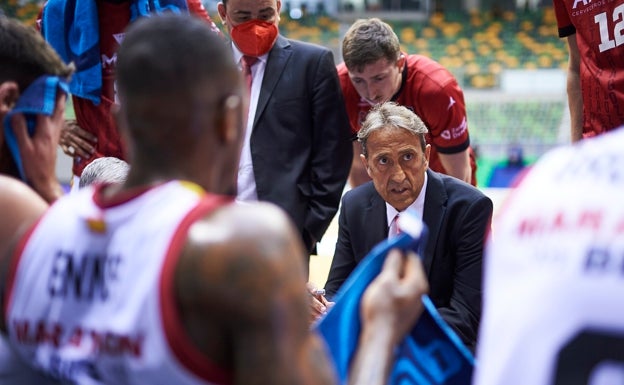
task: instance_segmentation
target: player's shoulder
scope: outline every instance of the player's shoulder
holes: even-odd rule
[[[624,181],[624,153],[621,149],[624,145],[624,126],[598,136],[585,139],[570,145],[558,147],[544,154],[532,168],[526,179],[535,180],[541,183],[560,183],[564,180],[589,181],[593,184],[602,180],[607,183],[620,182]]]
[[[343,61],[336,66],[336,68],[338,75],[341,79],[344,78],[348,80],[348,70],[345,63]]]
[[[289,282],[305,282],[304,271],[304,250],[301,239],[285,212],[271,203],[234,203],[222,206],[196,221],[189,227],[186,241],[176,268],[178,290],[182,298],[196,298],[189,302],[199,301],[204,306],[217,306],[224,307],[219,317],[234,322],[232,317],[237,319],[251,316],[256,317],[266,313],[266,305],[283,293],[280,288],[288,286]],[[230,304],[237,304],[234,309]]]
[[[368,181],[345,192],[342,199],[343,203],[344,204],[350,207],[354,205],[366,204],[379,195],[379,194],[376,190],[372,181]]]
[[[453,74],[445,67],[441,64],[433,59],[426,56],[413,54],[407,56],[408,79],[412,84],[421,87],[420,83],[424,83],[425,86],[432,89],[431,91],[440,90],[450,85],[454,87],[458,85],[457,81]]]
[[[206,263],[214,263],[213,257],[216,256],[218,263],[230,263],[234,264],[247,263],[254,265],[259,261],[264,261],[259,264],[269,269],[273,266],[266,261],[278,261],[285,258],[290,258],[289,253],[293,252],[299,244],[300,240],[289,217],[281,208],[270,203],[262,202],[247,203],[236,202],[218,208],[204,217],[194,222],[189,229],[187,239],[188,246],[195,248],[199,254],[206,257]]]
[[[39,218],[48,209],[48,204],[33,190],[25,184],[18,180],[10,177],[0,175],[0,211],[2,214],[2,220],[0,226],[0,244],[3,245],[12,237],[18,228]]]

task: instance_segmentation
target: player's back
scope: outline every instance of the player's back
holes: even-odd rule
[[[224,197],[205,195],[193,185],[185,182],[173,181],[107,202],[100,192],[87,189],[55,203],[18,247],[20,258],[9,284],[10,295],[7,310],[7,325],[11,342],[23,360],[32,364],[51,377],[77,384],[204,384],[225,382],[227,375],[205,359],[191,344],[178,317],[173,288],[174,270],[189,228],[195,219],[223,205]]]
[[[484,310],[477,353],[475,384],[623,384],[624,378],[624,206],[621,199],[624,186],[624,129],[557,150],[543,156],[505,203],[493,225],[493,233],[488,243],[485,260]]]

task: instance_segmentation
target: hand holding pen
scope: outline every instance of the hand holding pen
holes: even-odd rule
[[[307,287],[308,291],[311,297],[311,322],[314,322],[323,316],[331,307],[335,303],[328,301],[325,297],[325,290],[317,288],[314,284],[308,282]]]

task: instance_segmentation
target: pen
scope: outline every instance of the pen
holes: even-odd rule
[[[324,296],[326,293],[325,289],[316,289],[310,292],[314,296]]]

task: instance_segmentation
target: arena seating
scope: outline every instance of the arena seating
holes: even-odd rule
[[[564,41],[558,38],[554,11],[550,8],[544,8],[534,12],[505,12],[496,16],[489,12],[476,11],[469,13],[435,13],[425,22],[412,22],[385,20],[393,26],[406,52],[419,53],[433,58],[451,70],[465,87],[480,88],[493,88],[499,84],[499,74],[505,69],[564,68],[567,64],[567,49]],[[288,37],[317,43],[339,50],[341,33],[346,27],[337,20],[326,15],[320,16],[306,16],[297,20],[288,19],[288,15],[282,15],[281,31]]]

